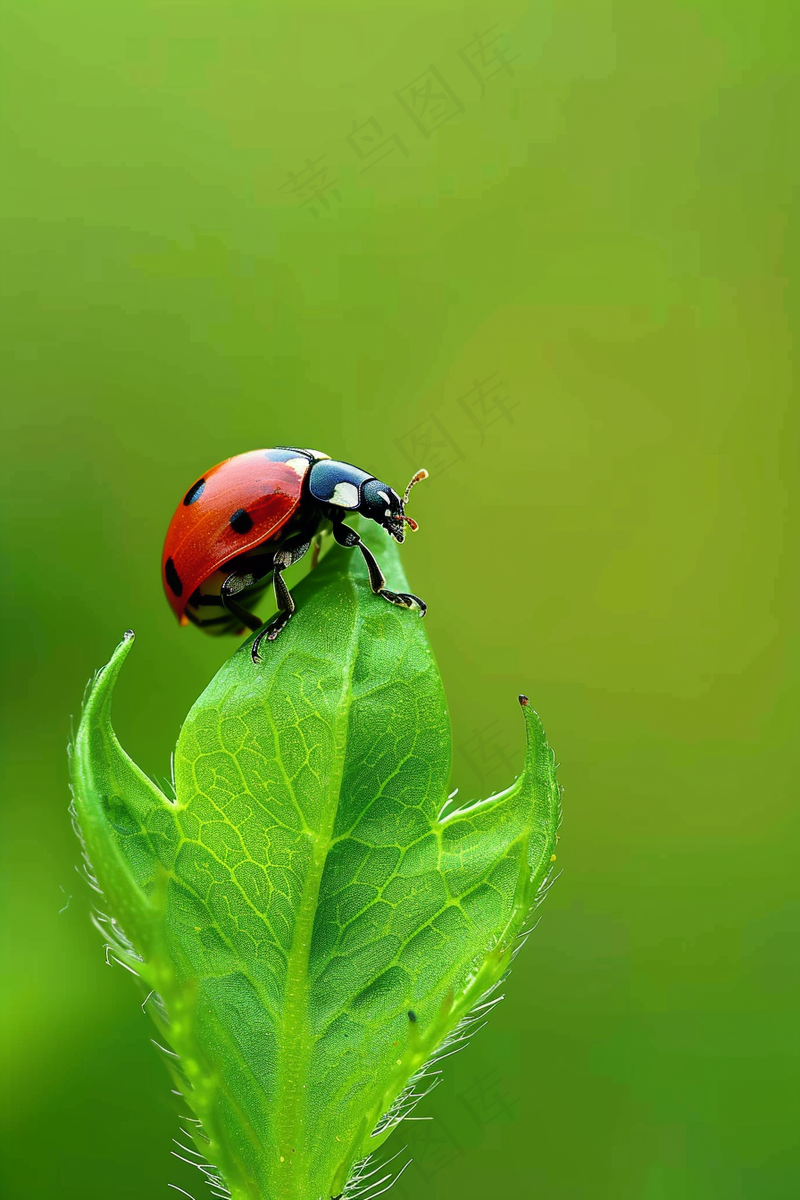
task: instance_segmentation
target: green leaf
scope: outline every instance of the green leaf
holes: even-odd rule
[[[446,814],[451,734],[441,682],[419,617],[371,594],[360,554],[336,548],[297,589],[298,614],[254,667],[247,642],[227,662],[188,714],[175,750],[175,800],[164,796],[123,752],[110,725],[111,694],[133,639],[128,634],[90,690],[71,757],[75,812],[90,865],[109,912],[98,920],[117,958],[141,977],[181,1094],[196,1116],[190,1130],[216,1190],[240,1200],[316,1200],[366,1189],[364,1164],[430,1084],[437,1057],[458,1047],[491,1006],[551,866],[561,808],[553,757],[533,708],[523,702],[527,739],[524,772],[500,795]],[[365,523],[362,534],[382,562],[390,587],[407,591],[397,552],[382,531]]]

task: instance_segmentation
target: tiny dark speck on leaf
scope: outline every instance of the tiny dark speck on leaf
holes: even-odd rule
[[[407,1016],[409,1020],[413,1023],[417,1021],[416,1013],[412,1010],[408,1010]]]

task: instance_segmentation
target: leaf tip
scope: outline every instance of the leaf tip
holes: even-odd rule
[[[520,706],[524,708],[525,707],[529,706],[530,702],[528,697],[523,694],[519,694],[518,699]]]

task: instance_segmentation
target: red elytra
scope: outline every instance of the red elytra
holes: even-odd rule
[[[221,567],[239,555],[260,545],[281,532],[299,505],[305,476],[312,465],[312,458],[298,455],[286,461],[271,461],[269,450],[261,449],[244,453],[223,461],[212,468],[189,490],[175,512],[167,532],[162,559],[162,580],[167,600],[183,626],[189,622],[184,610],[194,591]]]

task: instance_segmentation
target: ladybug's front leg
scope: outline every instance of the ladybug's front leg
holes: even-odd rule
[[[355,531],[343,524],[334,524],[332,532],[338,544],[347,548],[357,548],[361,551],[367,566],[371,588],[374,593],[391,603],[404,608],[418,608],[420,617],[425,615],[428,607],[422,599],[412,593],[397,593],[389,590],[377,560]]]

